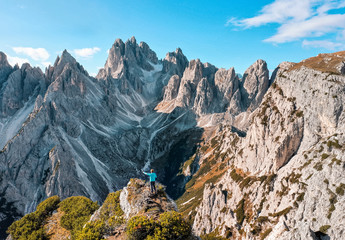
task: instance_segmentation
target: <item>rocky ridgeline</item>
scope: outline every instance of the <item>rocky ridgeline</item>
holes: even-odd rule
[[[35,212],[26,215],[21,219],[15,222],[10,226],[8,231],[10,234],[7,239],[49,239],[53,240],[72,239],[136,239],[195,239],[191,232],[191,227],[176,210],[177,210],[176,204],[168,197],[164,190],[164,186],[160,184],[157,185],[157,194],[151,194],[149,184],[142,180],[138,179],[131,179],[127,186],[122,190],[109,194],[103,204],[99,207],[97,203],[85,197],[70,197],[60,202],[59,197],[55,196],[51,197],[39,204]]]
[[[48,197],[58,195],[63,199],[73,195],[83,195],[95,201],[103,201],[109,193],[125,186],[130,178],[139,176],[140,169],[150,166],[160,169],[159,179],[168,186],[167,190],[175,199],[180,195],[188,178],[178,174],[180,165],[193,154],[204,130],[200,126],[212,126],[229,119],[257,103],[268,86],[268,71],[265,62],[260,60],[247,70],[242,80],[238,78],[233,68],[229,70],[219,69],[208,63],[202,63],[198,60],[188,61],[180,49],[169,53],[161,61],[145,42],[137,43],[135,37],[124,42],[118,38],[109,51],[108,59],[96,78],[91,77],[77,61],[65,50],[45,72],[26,64],[21,67],[9,65],[5,54],[0,54],[0,175],[1,208],[12,209],[2,212],[1,220],[33,211],[39,203]],[[159,108],[169,101],[173,102],[168,111]]]
[[[214,140],[213,153],[219,155],[218,162],[224,161],[228,167],[224,175],[217,180],[205,185],[200,205],[195,213],[193,229],[198,235],[216,233],[220,235],[237,239],[342,239],[344,234],[345,180],[345,140],[344,131],[345,127],[344,96],[345,77],[342,72],[345,53],[340,53],[320,55],[316,58],[308,59],[299,64],[283,63],[276,69],[274,82],[264,97],[260,106],[250,115],[249,126],[242,128],[247,134],[241,136],[229,127],[219,128]],[[330,62],[335,65],[322,65]]]
[[[104,202],[109,193],[123,188],[131,178],[140,176],[140,169],[151,167],[159,170],[159,181],[166,185],[168,194],[177,200],[178,208],[193,225],[193,232],[206,240],[218,236],[236,239],[338,239],[343,235],[345,182],[344,177],[344,85],[345,53],[322,54],[298,63],[285,62],[279,65],[270,78],[266,63],[260,59],[247,69],[241,79],[234,69],[221,69],[197,59],[188,61],[179,48],[160,60],[145,42],[137,43],[135,37],[124,42],[118,38],[109,51],[108,59],[96,78],[91,77],[75,59],[65,50],[44,73],[25,64],[21,68],[9,66],[5,54],[0,53],[0,175],[0,230],[4,231],[17,215],[23,215],[34,211],[39,203],[55,194],[64,199],[73,196],[85,196],[94,201]],[[156,201],[147,202],[133,198],[134,205],[122,203],[123,218],[128,218],[143,211],[148,205],[152,211],[151,224],[162,224],[158,213],[162,207]],[[116,196],[120,201],[130,198],[135,188],[130,185]],[[53,232],[64,213],[59,211],[50,221]],[[95,213],[95,221],[86,230],[104,227]],[[123,228],[111,229],[113,235],[122,236]],[[121,227],[121,218],[115,217],[111,219]],[[68,235],[64,229],[58,228],[57,232]]]

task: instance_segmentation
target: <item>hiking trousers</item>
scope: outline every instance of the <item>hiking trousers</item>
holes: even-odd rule
[[[151,181],[150,183],[151,189],[151,193],[156,193],[156,190],[155,181]]]

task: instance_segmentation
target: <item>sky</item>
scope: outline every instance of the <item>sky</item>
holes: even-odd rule
[[[215,0],[211,1],[199,0],[93,0],[64,0],[54,1],[32,0],[0,0],[0,50],[6,54],[11,65],[27,62],[44,70],[49,64],[53,64],[56,58],[65,48],[78,60],[91,75],[96,75],[99,69],[104,66],[108,51],[116,39],[120,38],[125,41],[134,35],[138,42],[144,41],[155,51],[159,59],[163,59],[167,52],[172,52],[179,46],[189,60],[198,58],[203,62],[208,62],[219,68],[227,68],[234,67],[236,72],[241,74],[258,59],[264,59],[272,72],[282,61],[298,62],[321,53],[333,52],[345,50],[345,0],[249,0],[245,1]]]

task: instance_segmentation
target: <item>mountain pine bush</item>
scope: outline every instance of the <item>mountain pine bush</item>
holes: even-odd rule
[[[60,221],[61,226],[71,231],[73,238],[79,230],[80,232],[83,227],[90,218],[93,213],[99,208],[98,204],[87,198],[82,196],[74,196],[66,199],[59,204],[60,209],[65,213],[61,218],[61,223]]]
[[[127,225],[127,231],[128,239],[133,240],[184,240],[193,239],[192,237],[191,226],[183,219],[182,214],[174,211],[162,213],[157,221],[155,221],[145,216],[135,216],[130,219]]]
[[[51,216],[52,212],[57,209],[60,202],[60,198],[58,196],[54,196],[47,199],[41,203],[37,206],[36,211],[26,215],[22,218],[20,220],[16,221],[8,228],[7,232],[11,235],[14,240],[44,240],[49,239],[44,230],[43,227],[48,217]]]

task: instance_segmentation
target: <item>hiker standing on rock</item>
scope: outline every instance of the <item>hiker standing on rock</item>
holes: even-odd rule
[[[150,173],[145,172],[143,171],[144,174],[149,176],[150,178],[151,193],[155,192],[154,193],[156,194],[157,193],[155,183],[155,181],[157,177],[156,172],[155,174],[153,169],[151,169]]]

